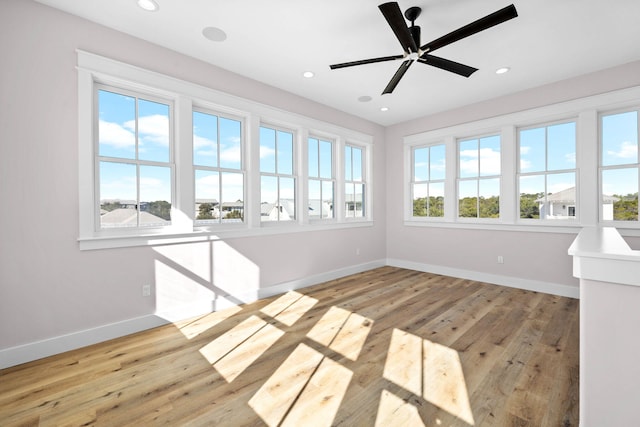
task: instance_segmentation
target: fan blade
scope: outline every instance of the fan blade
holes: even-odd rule
[[[397,2],[389,2],[379,5],[379,8],[402,46],[403,50],[408,53],[414,52],[418,52],[418,47],[409,30],[400,8]]]
[[[439,68],[465,77],[468,77],[479,69],[472,67],[459,63],[446,59],[431,55],[425,54],[418,59],[419,62]]]
[[[460,28],[437,39],[422,46],[421,49],[426,52],[431,52],[442,47],[467,37],[516,17],[518,16],[515,6],[513,4],[506,7],[473,22]]]
[[[363,60],[354,61],[345,63],[330,65],[330,69],[336,69],[354,66],[373,63],[389,61],[400,59],[404,58],[404,55],[394,55],[396,56],[391,56],[375,58]]]
[[[408,69],[414,61],[408,60],[402,63],[399,68],[386,87],[382,93],[383,95],[385,94],[392,93],[395,88],[398,84]]]

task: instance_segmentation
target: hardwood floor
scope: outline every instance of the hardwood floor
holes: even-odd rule
[[[291,426],[578,426],[579,321],[577,300],[397,268],[384,267],[177,324],[162,327],[0,371],[0,426],[54,425]]]

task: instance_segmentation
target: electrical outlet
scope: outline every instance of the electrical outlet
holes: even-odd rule
[[[143,297],[147,297],[151,295],[151,286],[150,284],[146,284],[142,286],[142,295]]]
[[[497,258],[497,262],[498,264],[502,264],[504,263],[504,259],[503,256],[499,255]]]

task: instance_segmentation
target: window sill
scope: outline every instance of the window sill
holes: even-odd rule
[[[226,228],[218,230],[208,229],[197,229],[192,232],[174,232],[168,231],[164,233],[131,234],[107,235],[84,237],[78,239],[80,251],[146,246],[154,246],[180,244],[222,240],[238,238],[316,231],[331,230],[366,227],[371,227],[375,224],[370,220],[362,220],[356,221],[350,220],[339,223],[319,223],[313,222],[309,224],[279,224],[273,226],[249,228],[245,227]]]

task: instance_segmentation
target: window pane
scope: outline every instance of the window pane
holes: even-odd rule
[[[362,149],[354,147],[352,147],[353,172],[352,181],[362,181],[363,179],[362,169],[363,169]]]
[[[346,145],[345,150],[345,180],[347,181],[351,181],[353,180],[352,163],[352,147]]]
[[[218,124],[216,116],[199,112],[193,112],[193,138],[194,164],[203,166],[218,167],[218,163],[217,158],[218,154],[217,146]]]
[[[308,143],[308,173],[309,177],[315,177],[315,178],[319,177],[319,167],[318,169],[319,160],[318,155],[319,151],[318,144],[318,140],[314,138],[309,138]]]
[[[195,216],[196,220],[218,220],[220,217],[219,200],[220,202],[219,187],[219,173],[211,171],[195,170]]]
[[[260,172],[275,173],[276,171],[276,164],[275,160],[276,150],[276,131],[273,129],[262,127],[260,129]]]
[[[545,128],[538,128],[534,129],[522,130],[520,132],[519,146],[520,150],[520,172],[533,172],[544,171],[546,170],[545,159],[546,155],[545,142]]]
[[[575,219],[576,211],[576,200],[575,173],[564,173],[562,174],[551,174],[547,176],[547,191],[546,202],[541,208],[541,218],[544,214],[549,219]]]
[[[330,179],[333,177],[332,164],[332,146],[331,142],[320,140],[320,177],[323,178]]]
[[[466,180],[464,181],[459,181],[459,217],[470,217],[477,218],[478,216],[477,204],[478,180]]]
[[[624,169],[615,169],[602,171],[602,220],[634,221],[638,221],[638,168],[626,168]]]
[[[437,145],[435,146],[431,146],[429,150],[429,180],[445,180],[445,145]]]
[[[277,173],[292,175],[293,173],[293,134],[288,132],[277,131]]]
[[[576,126],[574,122],[555,125],[547,127],[547,170],[552,170],[575,169],[576,165]]]
[[[430,183],[429,186],[428,213],[429,217],[444,217],[444,183]]]
[[[136,125],[135,120],[135,98],[102,90],[98,90],[98,95],[99,113],[98,128],[99,156],[116,157],[131,159],[135,159],[135,129]]]
[[[169,143],[169,106],[165,104],[139,99],[138,104],[138,159],[145,160],[163,162],[168,162],[170,158]]]
[[[543,175],[521,176],[519,181],[520,201],[520,218],[540,218],[540,203],[544,202],[545,184],[545,176]]]
[[[479,173],[478,144],[478,140],[474,139],[475,140],[460,141],[459,146],[459,175],[461,178],[470,177],[477,177]]]
[[[277,221],[279,216],[277,207],[278,203],[278,178],[271,176],[261,176],[261,221]]]
[[[426,217],[428,208],[428,184],[413,184],[413,217]]]
[[[322,197],[321,193],[322,189],[322,185],[321,181],[317,180],[309,180],[309,187],[308,202],[309,200],[308,213],[310,218],[322,218],[322,211],[321,207],[322,201]]]
[[[413,167],[414,171],[414,181],[427,181],[429,178],[429,146],[424,148],[420,148],[413,151],[414,157],[413,161],[414,161]]]
[[[222,190],[221,205],[221,214],[222,222],[242,222],[244,217],[243,188],[243,173],[236,173],[222,172],[221,175],[222,182],[221,183]]]
[[[131,164],[104,162],[100,162],[100,203],[101,213],[100,223],[102,228],[121,227],[137,227],[137,211],[136,166]]]
[[[333,218],[334,192],[334,183],[331,181],[322,181],[322,214],[323,218]]]
[[[364,217],[366,213],[365,210],[365,184],[356,184],[355,187],[356,192],[355,196],[356,204],[355,209],[356,207],[355,216],[358,217]]]
[[[231,169],[241,169],[241,122],[236,120],[229,119],[221,117],[219,118],[220,136],[220,167]]]
[[[631,164],[638,162],[638,113],[634,111],[630,112],[605,116],[602,119],[602,166],[614,165]]]
[[[350,217],[355,217],[356,203],[355,188],[355,184],[349,183],[345,183],[345,217],[349,218]]]
[[[500,184],[500,179],[496,178],[497,179],[484,179],[479,181],[479,218],[499,218],[500,211],[499,206]]]
[[[166,225],[170,222],[171,200],[171,169],[167,167],[151,166],[141,165],[140,170],[140,226],[151,226]]]
[[[480,139],[480,176],[489,176],[500,175],[501,167],[500,144],[500,136],[491,136]]]
[[[279,178],[280,189],[279,187],[280,195],[280,199],[279,220],[293,220],[296,218],[295,205],[295,180],[292,178]]]

